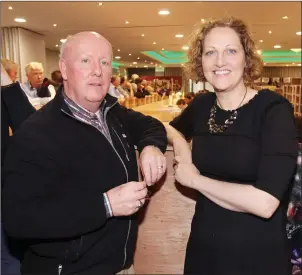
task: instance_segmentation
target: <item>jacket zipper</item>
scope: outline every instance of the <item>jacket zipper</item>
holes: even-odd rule
[[[129,223],[127,235],[126,241],[124,247],[124,260],[122,269],[124,267],[127,259],[127,245],[131,229],[131,217],[129,217]],[[126,178],[128,183],[129,179],[128,172],[125,164],[115,148],[114,147],[112,143],[108,141],[111,146],[119,158],[121,162],[122,163],[126,173]],[[107,128],[108,128],[107,121],[106,123],[106,118],[108,111],[118,102],[116,102],[111,106],[106,108],[104,114],[104,123],[105,123]],[[77,119],[62,109],[61,110],[61,111],[72,118],[77,120]],[[58,275],[60,275],[60,274],[63,267],[61,264],[58,267]],[[124,146],[123,147],[125,150]],[[85,123],[84,121],[83,123]]]
[[[128,154],[126,150],[122,141],[117,133],[113,127],[112,128],[119,140],[125,152],[126,157],[129,162],[130,160]]]

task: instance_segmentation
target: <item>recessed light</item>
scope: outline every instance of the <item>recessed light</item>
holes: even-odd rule
[[[146,68],[148,68],[148,66],[146,65],[143,66]]]
[[[115,56],[115,59],[120,59],[122,57],[118,56]]]
[[[184,64],[181,64],[181,66],[184,66]]]
[[[286,66],[288,67],[290,65],[287,64]]]
[[[202,18],[201,21],[203,24],[205,21],[205,19]]]
[[[301,31],[297,31],[299,32],[296,32],[296,35],[301,35]]]
[[[288,19],[288,16],[283,16],[282,19]]]
[[[104,4],[101,2],[99,2],[98,5],[101,6]]]
[[[157,13],[160,15],[168,15],[171,13],[167,10],[161,10]]]
[[[129,24],[129,21],[125,21],[125,24]]]
[[[162,48],[162,52],[163,51],[166,49]]]
[[[176,34],[175,37],[178,38],[183,38],[185,36],[182,34]]]
[[[265,66],[267,63],[264,63]]]
[[[260,43],[263,43],[263,40],[259,40]]]
[[[137,62],[133,62],[133,64],[137,64]]]
[[[294,65],[296,63],[291,63]]]
[[[57,27],[57,24],[53,24],[53,27]]]
[[[267,32],[270,34],[272,34],[272,31]]]
[[[274,48],[281,48],[281,45],[274,45]]]
[[[295,53],[301,52],[301,48],[293,48],[289,50],[292,50],[290,51],[297,52]]]
[[[23,18],[15,18],[14,21],[19,23],[23,23],[27,21]]]
[[[300,64],[296,64],[299,66],[301,66],[301,63],[298,63]]]
[[[156,43],[154,40],[153,44],[155,45]]]
[[[65,43],[66,39],[61,39],[60,42]]]
[[[129,53],[129,56],[131,56],[131,53]]]
[[[262,54],[262,50],[257,50],[258,55],[261,55]]]
[[[141,57],[137,57],[138,61],[140,58]]]
[[[8,8],[9,10],[13,10],[12,6],[9,6]]]
[[[146,35],[143,34],[140,36],[144,37]]]
[[[130,64],[130,67],[132,67],[132,64]]]
[[[120,52],[120,49],[117,49],[118,52]]]
[[[56,44],[55,47],[58,47],[58,44]]]
[[[184,50],[188,50],[190,48],[187,46],[183,46],[182,49]]]

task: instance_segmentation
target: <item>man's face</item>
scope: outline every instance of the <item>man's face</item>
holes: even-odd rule
[[[64,54],[63,59],[60,60],[60,68],[65,84],[65,92],[77,103],[91,111],[91,107],[101,103],[108,91],[111,79],[112,71],[112,67],[111,63],[112,59],[112,51],[111,46],[108,41],[91,33],[84,33],[77,36],[69,42]]]
[[[27,75],[28,80],[33,88],[38,88],[40,87],[42,83],[44,78],[44,74],[43,70],[39,69],[32,69]]]
[[[15,82],[17,80],[18,74],[18,67],[17,65],[13,65],[12,67],[8,72],[9,75],[12,81]]]

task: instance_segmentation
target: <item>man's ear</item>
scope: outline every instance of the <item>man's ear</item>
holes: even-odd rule
[[[61,59],[59,61],[59,68],[61,72],[63,80],[67,80],[67,75],[66,71],[67,69],[65,60]]]

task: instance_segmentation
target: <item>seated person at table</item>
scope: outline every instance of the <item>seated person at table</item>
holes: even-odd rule
[[[134,96],[138,98],[143,98],[147,95],[151,95],[150,94],[147,90],[146,91],[142,83],[144,81],[140,78],[136,78],[135,81],[136,86],[137,84],[137,90],[134,95]]]

